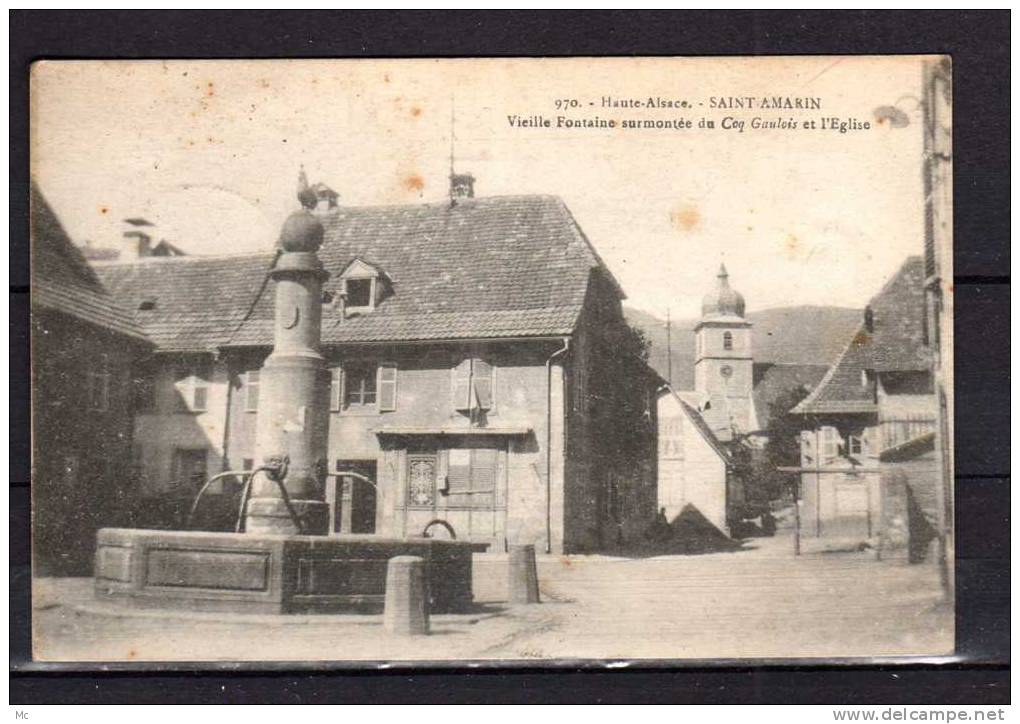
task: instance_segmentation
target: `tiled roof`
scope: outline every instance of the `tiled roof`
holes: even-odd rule
[[[113,294],[134,312],[135,318],[161,351],[176,352],[213,350],[228,339],[244,318],[269,270],[275,255],[271,253],[218,257],[170,257],[144,260],[134,263],[96,266],[96,272]]]
[[[923,344],[924,304],[922,262],[921,257],[911,256],[869,304],[872,314],[871,331],[863,321],[836,361],[813,392],[793,410],[797,413],[871,413],[877,410],[871,385],[865,383],[863,371],[926,371],[928,348]]]
[[[331,277],[325,284],[326,291],[338,291],[340,274],[355,257],[380,269],[393,291],[370,312],[342,320],[324,307],[323,340],[326,344],[369,342],[562,335],[572,332],[583,304],[591,271],[599,269],[616,284],[564,204],[557,198],[540,195],[462,199],[454,207],[447,203],[408,206],[344,207],[322,218],[326,237],[319,255]],[[155,302],[152,311],[138,310],[136,318],[163,350],[207,349],[219,346],[266,346],[272,343],[273,296],[271,283],[260,289],[274,256],[266,254],[214,258],[184,257],[98,267],[97,271],[115,294],[129,300],[135,310],[147,298]]]
[[[870,303],[874,320],[870,356],[870,367],[878,372],[889,371],[921,371],[930,369],[929,351],[924,342],[925,306],[923,264],[922,256],[913,256],[908,259],[897,273]]]
[[[56,215],[34,182],[31,186],[30,213],[31,237],[31,300],[33,307],[49,309],[138,340],[146,340],[145,335],[132,318],[107,291],[82,254],[71,241]]]
[[[322,340],[323,344],[366,343],[408,340],[446,340],[492,338],[510,338],[543,335],[566,335],[573,331],[580,308],[575,306],[519,310],[475,311],[383,316],[374,313],[343,320],[323,321]],[[273,334],[273,319],[250,319],[229,340],[229,346],[264,346]]]

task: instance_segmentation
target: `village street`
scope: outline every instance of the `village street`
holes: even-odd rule
[[[91,579],[38,579],[35,598],[36,656],[40,660],[368,660],[500,659],[504,660],[629,658],[692,659],[830,657],[950,653],[953,639],[952,612],[938,604],[938,582],[933,567],[877,562],[866,553],[814,554],[794,559],[790,537],[782,532],[775,538],[753,539],[744,550],[695,556],[667,556],[639,559],[592,556],[540,556],[539,569],[543,604],[509,607],[499,601],[505,597],[505,557],[489,556],[475,559],[477,612],[432,617],[432,636],[404,639],[384,634],[380,616],[253,616],[112,609],[91,599]]]

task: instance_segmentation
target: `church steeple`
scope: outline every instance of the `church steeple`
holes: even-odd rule
[[[721,263],[713,290],[704,296],[702,304],[702,316],[695,329],[696,352],[695,359],[695,387],[706,401],[703,416],[720,440],[731,440],[735,434],[750,432],[756,425],[751,396],[753,373],[751,325],[745,318],[745,302],[743,296],[730,286],[726,265]]]

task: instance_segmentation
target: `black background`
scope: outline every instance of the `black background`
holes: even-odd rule
[[[366,12],[10,11],[10,361],[10,506],[11,660],[10,703],[393,703],[530,702],[999,704],[1009,701],[1009,13],[1005,11],[479,12]],[[29,570],[28,147],[28,67],[41,58],[410,57],[622,55],[863,54],[872,53],[947,53],[953,56],[956,377],[957,639],[964,662],[950,665],[699,667],[622,670],[574,669],[523,669],[376,671],[120,672],[29,671],[19,667],[30,660]]]

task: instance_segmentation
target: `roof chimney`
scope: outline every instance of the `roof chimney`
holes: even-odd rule
[[[475,177],[469,173],[450,173],[450,194],[452,200],[470,198],[474,198],[474,187]]]
[[[302,207],[316,214],[323,214],[335,211],[338,207],[339,194],[321,181],[309,186],[303,165],[299,173],[297,196]]]
[[[119,260],[131,261],[150,256],[152,252],[151,243],[152,239],[151,230],[154,225],[146,219],[138,217],[123,219],[126,226],[122,236],[121,252],[119,256]]]

